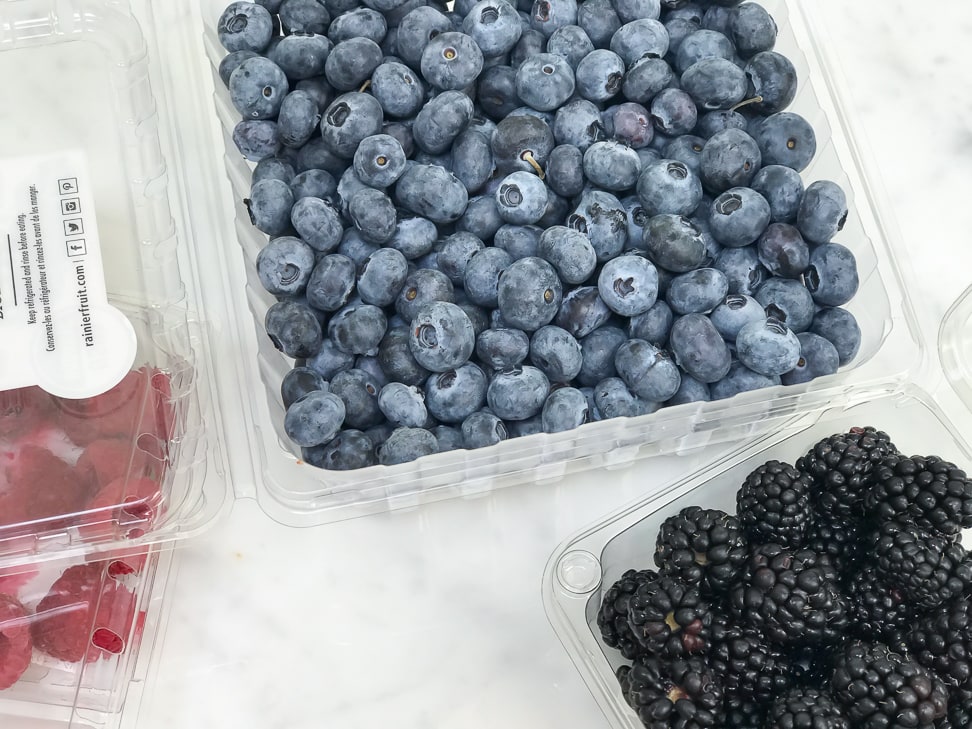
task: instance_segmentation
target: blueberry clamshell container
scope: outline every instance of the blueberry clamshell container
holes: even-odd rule
[[[135,725],[145,687],[155,668],[152,659],[167,616],[166,585],[174,571],[172,546],[151,546],[148,551],[107,552],[95,558],[61,558],[0,569],[0,642],[0,724],[18,729],[121,729]],[[81,582],[87,587],[86,598],[69,586]]]

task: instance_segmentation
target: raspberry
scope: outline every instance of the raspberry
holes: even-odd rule
[[[89,444],[77,462],[78,473],[89,482],[93,490],[100,490],[116,479],[129,476],[133,478],[152,477],[158,469],[147,454],[128,440],[119,438],[96,440]]]
[[[0,392],[0,438],[9,438],[28,431],[35,427],[47,418],[52,408],[52,400],[50,395],[37,387],[29,387]]]
[[[107,575],[104,562],[72,566],[64,572],[37,606],[36,620],[32,626],[32,634],[36,647],[57,659],[69,662],[79,662],[87,656],[88,661],[96,661],[105,653],[121,653],[124,649],[124,642],[135,620],[135,596],[119,581]]]
[[[32,645],[29,614],[26,609],[14,598],[8,595],[0,594],[0,691],[9,688],[20,678],[30,665],[32,653]]]
[[[77,475],[73,468],[48,450],[34,445],[24,445],[16,452],[7,453],[5,474],[8,488],[0,500],[0,524],[8,525],[72,514],[82,507],[88,496],[86,485]]]
[[[122,477],[114,480],[98,491],[87,506],[88,510],[99,510],[123,507],[126,513],[138,519],[150,518],[161,499],[160,484],[156,481],[145,477],[132,479]]]

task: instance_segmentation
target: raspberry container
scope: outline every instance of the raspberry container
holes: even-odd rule
[[[972,409],[972,288],[969,288],[953,305],[946,314],[942,324],[939,341],[939,349],[944,371],[951,385],[966,404]]]
[[[21,729],[91,728],[133,726],[144,684],[151,669],[152,650],[165,617],[164,587],[171,574],[173,551],[168,546],[141,553],[132,552],[100,555],[96,560],[58,559],[0,570],[0,634],[0,723]]]

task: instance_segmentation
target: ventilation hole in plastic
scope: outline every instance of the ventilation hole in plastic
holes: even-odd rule
[[[91,638],[91,642],[96,648],[113,655],[117,655],[123,653],[125,648],[125,643],[123,639],[113,631],[105,628],[99,628],[94,631]]]
[[[139,521],[148,521],[152,516],[154,512],[151,506],[143,500],[138,500],[133,497],[128,497],[122,506],[122,512],[127,515]]]
[[[124,576],[136,574],[137,570],[126,562],[118,560],[115,560],[110,563],[107,569],[107,573],[110,578],[117,580]]]

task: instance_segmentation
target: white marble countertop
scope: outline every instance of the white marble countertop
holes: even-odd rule
[[[546,559],[567,536],[639,495],[639,483],[664,476],[649,461],[622,473],[589,472],[553,486],[508,489],[476,500],[443,502],[423,508],[309,529],[289,529],[272,522],[253,501],[237,502],[230,517],[206,536],[181,547],[180,566],[171,594],[173,605],[153,684],[137,715],[137,729],[272,729],[461,727],[469,729],[609,726],[546,620],[539,595]],[[970,281],[968,243],[972,222],[972,99],[964,50],[972,38],[972,7],[964,0],[942,0],[933,4],[895,0],[812,0],[831,28],[832,51],[840,58],[853,103],[903,238],[924,253],[915,257],[914,296],[932,317],[940,317]]]

